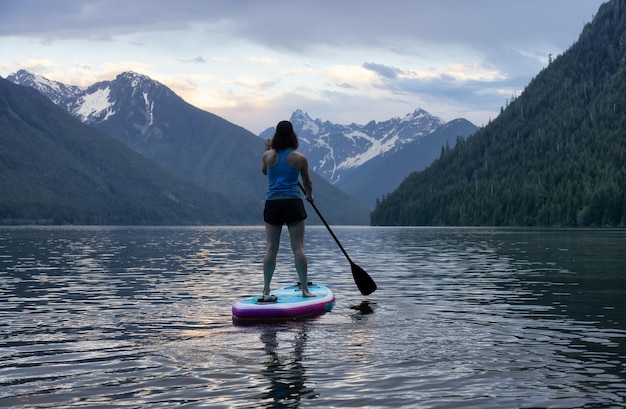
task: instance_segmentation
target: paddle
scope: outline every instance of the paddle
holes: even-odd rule
[[[353,278],[360,292],[364,295],[368,295],[374,292],[377,288],[376,284],[366,271],[352,261],[348,254],[341,244],[336,236],[316,206],[312,201],[308,201],[311,205],[328,230],[331,235],[349,262],[351,267]],[[299,183],[301,190],[306,193],[301,183]]]

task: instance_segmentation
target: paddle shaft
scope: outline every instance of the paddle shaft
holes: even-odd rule
[[[309,201],[315,211],[329,232],[351,265],[354,264],[346,251],[334,233],[331,228],[322,215],[313,201]],[[303,187],[301,183],[299,183],[299,185],[302,191],[306,194],[306,192]]]
[[[353,262],[324,218],[312,200],[308,202],[310,203],[321,220],[349,262],[351,267],[353,278],[360,292],[364,295],[368,295],[377,290],[377,285],[367,272]],[[306,194],[305,190],[301,183],[298,183],[302,191]]]

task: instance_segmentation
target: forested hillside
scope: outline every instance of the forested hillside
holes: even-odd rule
[[[604,226],[624,226],[626,222],[626,206],[624,193],[626,188],[626,96],[626,1],[614,0],[603,4],[592,22],[586,26],[576,43],[553,61],[533,79],[520,96],[512,99],[495,120],[441,156],[432,166],[421,172],[412,174],[392,193],[385,197],[372,213],[371,224],[376,225]]]
[[[83,124],[35,90],[13,84],[0,77],[0,224],[149,224],[172,225],[244,223],[254,220],[252,216],[240,212],[234,204],[218,194],[204,190],[167,172],[113,138]]]
[[[144,75],[131,72],[120,73],[113,81],[102,81],[84,89],[70,86],[21,70],[8,77],[10,81],[36,89],[60,106],[67,110],[78,120],[120,141],[156,165],[209,192],[220,192],[211,196],[228,199],[220,202],[208,201],[214,205],[213,213],[238,213],[242,217],[235,219],[224,218],[222,224],[235,224],[262,223],[262,212],[267,179],[260,171],[261,158],[264,151],[264,141],[245,129],[215,115],[190,105],[168,88]],[[328,219],[336,224],[368,224],[370,211],[349,196],[313,173],[311,177],[315,186],[315,196]],[[308,223],[321,223],[313,211]]]

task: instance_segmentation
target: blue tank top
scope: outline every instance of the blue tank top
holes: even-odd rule
[[[286,159],[287,155],[294,149],[289,148],[285,150],[277,151],[279,159],[276,165],[267,168],[268,182],[268,190],[266,194],[266,200],[275,199],[301,197],[298,182],[300,170],[294,168],[287,163]]]

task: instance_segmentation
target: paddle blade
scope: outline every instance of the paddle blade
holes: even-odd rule
[[[377,288],[377,286],[373,279],[370,277],[368,273],[359,266],[352,262],[351,263],[352,275],[357,286],[360,292],[364,295],[368,295],[374,292]]]

